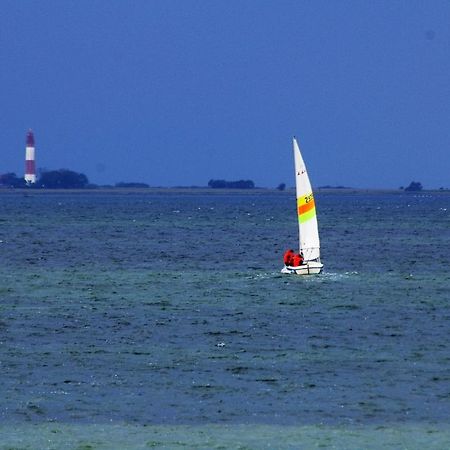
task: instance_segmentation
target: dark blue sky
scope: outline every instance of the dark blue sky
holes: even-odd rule
[[[86,173],[92,182],[143,181],[155,186],[206,185],[210,178],[253,179],[258,186],[274,187],[283,182],[293,186],[291,135],[297,135],[314,185],[341,184],[358,187],[396,187],[417,179],[427,187],[450,186],[450,2],[446,0],[371,1],[231,0],[101,0],[2,0],[0,19],[0,173],[11,171],[23,175],[25,133],[30,126],[36,133],[37,166],[51,169],[68,168]]]

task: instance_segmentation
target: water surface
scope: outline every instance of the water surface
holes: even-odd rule
[[[0,193],[0,358],[2,374],[0,416],[1,448],[147,448],[151,447],[230,448],[381,448],[443,448],[450,443],[448,420],[450,413],[449,298],[450,196],[445,194],[319,193],[316,197],[325,271],[318,277],[281,276],[282,252],[298,242],[294,200],[290,192],[216,193],[195,192],[189,193],[56,193],[40,194]]]

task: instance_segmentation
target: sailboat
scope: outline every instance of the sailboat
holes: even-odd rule
[[[281,273],[302,275],[317,274],[322,271],[323,265],[320,260],[320,243],[318,229],[318,225],[314,198],[311,185],[305,165],[296,139],[294,136],[293,144],[296,180],[296,195],[299,230],[299,250],[301,255],[303,255],[303,262],[298,266],[291,266],[285,265],[281,271]]]

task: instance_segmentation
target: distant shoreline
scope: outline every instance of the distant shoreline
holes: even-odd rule
[[[195,194],[228,195],[238,194],[241,195],[259,195],[268,193],[281,196],[295,194],[295,188],[287,188],[282,191],[275,188],[227,189],[222,189],[203,187],[154,187],[132,188],[100,187],[98,188],[66,189],[48,189],[42,188],[38,189],[16,188],[0,188],[0,195],[11,194],[29,195],[56,194],[114,194],[121,195],[134,194]],[[416,191],[406,191],[398,189],[380,189],[358,188],[317,188],[313,190],[315,194],[402,194],[411,196],[433,194],[450,195],[450,190],[435,189]]]

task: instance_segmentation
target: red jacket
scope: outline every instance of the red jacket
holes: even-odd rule
[[[300,254],[294,254],[292,264],[293,267],[296,267],[301,265],[303,261],[303,259]]]
[[[288,266],[292,265],[292,261],[294,254],[293,250],[287,250],[284,254],[283,260],[285,265]]]

